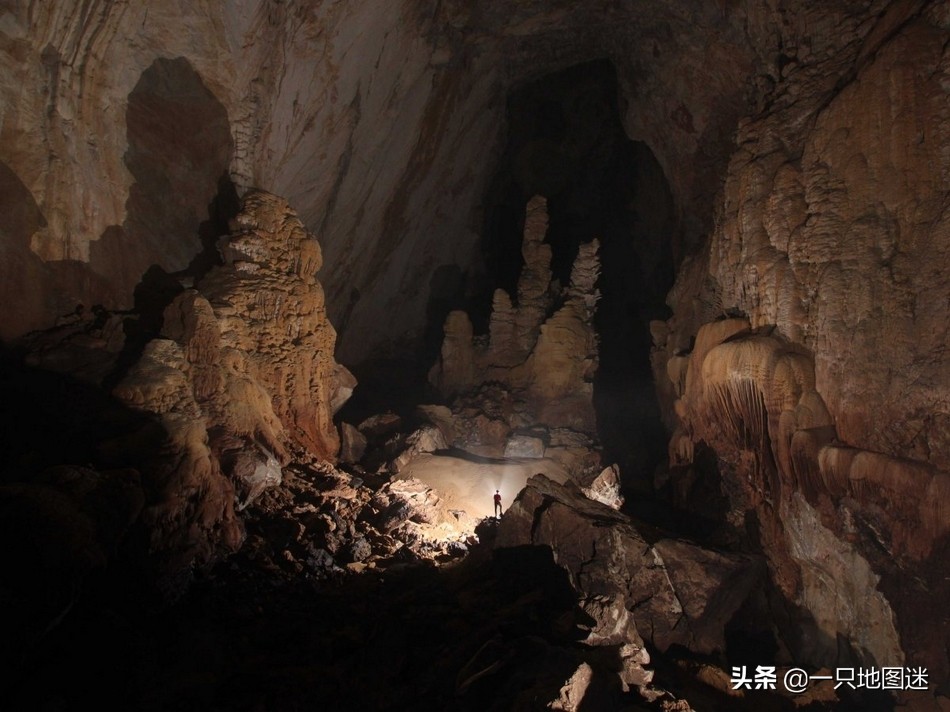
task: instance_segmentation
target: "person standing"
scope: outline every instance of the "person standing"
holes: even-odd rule
[[[502,502],[500,493],[497,488],[493,498],[494,502],[494,510],[496,519],[501,517],[502,511]]]

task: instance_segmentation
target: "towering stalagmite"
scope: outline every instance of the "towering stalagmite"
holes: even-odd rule
[[[282,198],[256,191],[246,197],[231,234],[219,244],[225,265],[214,268],[196,289],[185,290],[165,309],[162,336],[148,342],[142,355],[115,390],[116,396],[133,407],[158,415],[169,439],[146,468],[155,496],[144,512],[155,549],[172,557],[167,566],[174,571],[212,558],[218,545],[234,550],[241,542],[241,530],[233,508],[245,506],[265,488],[280,483],[281,467],[294,456],[333,460],[340,445],[332,416],[356,385],[351,375],[334,360],[335,331],[327,319],[322,288],[315,276],[321,265],[320,247]]]
[[[600,271],[597,240],[581,245],[572,271],[570,284],[561,291],[551,279],[551,246],[543,242],[548,223],[546,200],[537,195],[527,203],[522,249],[525,263],[517,287],[517,304],[512,305],[511,295],[500,289],[495,292],[487,342],[474,340],[471,322],[465,312],[455,311],[448,315],[440,358],[430,373],[430,380],[448,397],[492,383],[500,384],[512,391],[515,399],[523,402],[526,413],[522,425],[569,427],[588,432],[594,431],[593,379],[597,366],[597,339],[593,319],[599,295],[596,284]]]
[[[0,337],[5,343],[71,314],[82,315],[65,351],[96,357],[79,362],[61,351],[31,352],[31,363],[101,380],[123,348],[122,319],[108,313],[142,307],[136,298],[156,272],[199,283],[169,306],[162,337],[149,343],[116,390],[126,402],[157,415],[169,447],[139,463],[151,497],[143,510],[156,546],[180,565],[207,559],[219,544],[232,549],[242,536],[233,509],[274,479],[295,446],[330,458],[337,446],[328,415],[349,386],[330,358],[331,330],[321,322],[324,306],[341,333],[343,354],[355,361],[422,331],[442,274],[481,275],[477,238],[485,186],[502,141],[506,94],[521,81],[604,56],[616,66],[625,130],[654,153],[674,194],[676,224],[669,236],[679,265],[667,323],[654,323],[656,380],[664,405],[678,504],[695,508],[690,483],[725,495],[724,519],[739,542],[768,554],[784,642],[798,662],[926,666],[934,687],[921,695],[933,706],[950,679],[947,558],[950,461],[950,252],[950,52],[950,8],[940,1],[599,0],[323,2],[51,2],[27,0],[0,8]],[[479,425],[502,453],[511,429],[542,419],[589,429],[592,412],[579,410],[597,357],[584,299],[551,300],[543,243],[529,239],[524,254],[530,278],[516,294],[496,293],[487,351],[465,315],[452,315],[439,384],[457,392],[479,382],[481,371],[508,376],[534,400],[531,413],[501,396]],[[217,272],[203,262],[233,199],[254,185],[287,197],[301,215],[297,226],[279,203],[260,196]],[[321,235],[326,299],[309,275],[320,258],[302,230]]]

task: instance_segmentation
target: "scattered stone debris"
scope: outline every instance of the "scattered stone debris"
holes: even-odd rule
[[[583,494],[589,498],[607,505],[616,510],[620,510],[624,502],[624,498],[620,493],[621,486],[619,467],[615,464],[603,469],[593,480],[589,485],[582,487]]]
[[[315,462],[307,465],[296,463],[284,467],[284,482],[270,488],[243,511],[249,540],[240,555],[246,555],[259,567],[277,572],[284,578],[302,577],[317,580],[328,580],[343,574],[410,563],[434,564],[457,560],[478,540],[474,533],[477,522],[464,512],[447,510],[438,493],[418,480],[391,479],[374,490],[363,479],[337,469],[326,463]]]
[[[706,654],[725,649],[725,627],[756,586],[764,580],[764,563],[753,556],[718,553],[684,541],[669,539],[647,542],[632,520],[617,511],[609,497],[607,503],[584,495],[576,484],[561,485],[539,474],[531,479],[503,519],[494,542],[496,549],[539,546],[549,549],[578,592],[578,605],[587,616],[586,636],[579,641],[588,646],[615,650],[619,664],[613,669],[624,689],[637,688],[646,700],[656,701],[667,694],[653,687],[653,672],[645,667],[650,661],[646,643],[662,652],[677,644]],[[609,492],[616,472],[609,467],[591,484],[595,492]],[[669,700],[671,710],[690,709],[682,700]]]

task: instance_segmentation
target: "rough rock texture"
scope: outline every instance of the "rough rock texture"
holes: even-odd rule
[[[524,263],[517,285],[517,305],[504,290],[495,290],[488,337],[474,336],[471,320],[463,311],[451,311],[446,320],[440,358],[430,371],[429,382],[439,390],[452,406],[423,406],[420,413],[441,433],[444,443],[479,457],[529,459],[552,461],[568,476],[587,483],[603,468],[594,439],[596,424],[592,395],[598,360],[598,340],[593,321],[599,296],[596,284],[599,274],[598,241],[581,245],[573,266],[570,284],[563,290],[551,276],[551,246],[543,242],[548,225],[546,199],[536,196],[527,202],[522,248]],[[407,450],[396,464],[401,468],[411,461],[413,452]]]
[[[439,368],[430,375],[430,381],[440,392],[450,395],[465,391],[472,387],[476,381],[476,357],[473,342],[473,326],[467,314],[460,311],[453,311],[447,316],[444,326],[444,336],[440,352]]]
[[[388,480],[374,491],[360,480],[321,462],[309,466],[298,463],[288,466],[285,481],[268,491],[248,507],[246,515],[249,538],[240,555],[251,559],[255,565],[274,569],[282,577],[321,580],[372,569],[423,562],[446,561],[462,556],[473,541],[474,521],[460,521],[458,513],[449,512],[433,489],[415,480]]]
[[[474,238],[468,215],[451,210],[453,191],[471,190],[490,167],[476,158],[494,139],[497,111],[486,110],[500,95],[496,69],[465,50],[456,54],[432,32],[446,21],[411,2],[307,6],[251,2],[229,6],[202,2],[184,9],[171,2],[96,3],[81,7],[23,3],[4,9],[2,25],[2,159],[4,180],[17,188],[14,204],[22,218],[2,243],[13,261],[4,260],[4,289],[36,283],[24,312],[4,320],[4,338],[50,323],[53,316],[73,309],[77,303],[130,307],[133,287],[152,263],[171,271],[184,270],[202,247],[197,232],[224,175],[243,189],[255,184],[284,195],[303,210],[307,226],[333,238],[335,320],[350,321],[367,338],[381,325],[394,338],[424,311],[431,265],[469,261]],[[402,325],[398,314],[352,308],[363,300],[384,304],[411,282],[421,284]],[[416,265],[391,257],[395,243],[408,237],[427,255]],[[424,239],[434,234],[467,236],[463,241]]]
[[[544,456],[545,448],[544,442],[541,438],[524,435],[516,435],[509,437],[505,445],[504,457],[509,458],[541,458]]]
[[[243,529],[235,514],[236,495],[234,485],[222,473],[220,463],[209,448],[207,423],[187,376],[188,362],[180,345],[171,340],[157,339],[150,342],[142,355],[116,390],[116,396],[131,407],[156,415],[162,430],[158,435],[160,446],[138,453],[150,495],[141,517],[148,539],[146,553],[152,566],[159,571],[161,577],[170,576],[169,586],[176,589],[175,575],[188,573],[194,565],[208,564],[218,555],[235,551],[243,541]],[[143,436],[115,444],[121,452],[141,448]]]
[[[151,554],[173,557],[162,567],[174,572],[213,559],[219,545],[232,552],[242,542],[243,532],[234,512],[254,500],[266,488],[281,483],[281,469],[296,453],[331,461],[340,446],[330,407],[353,389],[353,377],[333,360],[335,333],[326,316],[322,290],[314,275],[321,265],[319,243],[305,231],[286,201],[261,191],[247,195],[233,234],[220,243],[225,265],[213,269],[196,289],[184,290],[165,310],[162,337],[148,342],[142,355],[113,391],[125,404],[158,415],[168,439],[147,468],[153,497],[143,516],[152,540]]]
[[[166,311],[165,334],[186,346],[193,355],[199,401],[207,400],[216,425],[244,435],[262,438],[264,444],[280,453],[291,442],[319,458],[332,459],[340,446],[337,431],[332,422],[333,406],[340,407],[356,381],[334,358],[336,332],[327,317],[322,287],[314,275],[323,266],[319,243],[304,228],[285,200],[262,192],[252,192],[244,199],[242,211],[234,221],[234,232],[221,243],[225,266],[213,270],[200,284],[201,296],[213,311],[214,324],[202,335],[199,314],[209,315],[209,307],[195,305],[195,297],[187,292]],[[254,399],[245,394],[259,390],[265,393],[279,424],[272,423],[270,413],[250,417],[245,407],[253,408]],[[191,328],[191,320],[198,317],[200,323]]]
[[[711,447],[726,466],[722,480],[736,524],[750,511],[756,511],[762,546],[770,556],[773,578],[786,595],[809,612],[825,643],[801,640],[804,657],[834,661],[836,636],[846,637],[862,657],[883,664],[892,659],[930,668],[934,680],[948,680],[947,640],[945,547],[950,527],[950,385],[947,361],[950,290],[946,145],[950,144],[947,109],[949,17],[943,4],[893,3],[872,24],[860,25],[848,19],[822,54],[797,44],[769,106],[741,124],[710,246],[685,267],[669,299],[676,316],[655,334],[654,365],[675,431],[670,446],[671,462],[691,463],[701,442]],[[930,625],[918,625],[923,610]]]
[[[411,433],[407,438],[403,446],[404,448],[397,458],[391,464],[391,470],[398,474],[410,460],[420,454],[430,453],[447,449],[448,445],[440,429],[434,425],[425,425]]]
[[[430,372],[430,382],[448,397],[498,385],[509,390],[513,408],[519,402],[527,420],[520,425],[542,424],[555,427],[570,427],[589,434],[595,430],[592,396],[594,375],[597,367],[597,339],[593,319],[599,295],[596,284],[600,271],[597,239],[582,245],[575,260],[570,283],[566,289],[559,290],[550,270],[551,247],[542,242],[547,228],[547,207],[544,198],[535,195],[527,204],[522,250],[524,265],[517,285],[518,303],[513,307],[510,297],[502,290],[496,291],[493,303],[500,310],[491,314],[488,342],[474,337],[471,322],[464,312],[453,310],[446,319],[440,358]]]
[[[560,485],[540,475],[532,478],[502,519],[495,545],[500,548],[530,545],[550,547],[557,565],[566,570],[572,585],[578,592],[582,609],[592,618],[585,643],[595,646],[619,646],[624,666],[620,674],[625,684],[646,685],[651,679],[642,666],[650,661],[642,642],[646,639],[662,651],[677,643],[704,653],[725,649],[724,628],[763,576],[762,562],[748,556],[714,552],[683,541],[664,539],[649,544],[628,517],[601,503],[586,498],[576,487]]]
[[[619,511],[624,502],[624,498],[620,493],[620,474],[618,465],[611,465],[603,470],[586,485],[582,487],[582,492],[589,498],[607,505]]]
[[[346,463],[358,463],[365,453],[367,445],[367,438],[354,426],[344,422],[340,426],[340,431],[341,447],[339,455],[339,461]]]
[[[611,57],[618,70],[630,138],[646,141],[670,181],[680,222],[671,239],[679,256],[710,235],[710,244],[683,264],[670,301],[676,318],[656,331],[658,383],[666,401],[674,461],[695,464],[704,443],[714,442],[736,525],[754,510],[779,588],[808,609],[825,605],[816,583],[825,579],[842,590],[880,578],[865,608],[817,616],[824,632],[852,636],[869,656],[890,654],[889,613],[907,660],[930,666],[934,679],[948,680],[945,567],[948,451],[947,332],[947,8],[941,2],[704,2],[541,1],[348,2],[344,4],[132,2],[8,3],[0,13],[0,297],[0,336],[5,340],[100,302],[113,309],[135,305],[134,288],[152,268],[200,275],[199,256],[215,233],[201,227],[221,212],[230,192],[255,184],[291,197],[308,228],[320,234],[333,269],[327,279],[329,310],[344,331],[346,351],[358,357],[421,329],[439,268],[474,274],[478,206],[503,121],[505,91],[525,79],[595,57]],[[152,399],[186,459],[161,465],[170,481],[209,496],[199,531],[229,522],[227,486],[211,462],[201,429],[175,420],[193,417],[204,394],[172,374],[196,355],[168,340],[147,348],[134,373],[154,379],[154,388],[136,384],[134,399]],[[234,418],[278,458],[283,436],[320,442],[326,423],[301,423],[309,405],[287,401]],[[532,317],[519,326],[510,295],[497,294],[492,338],[505,342],[533,332]],[[473,430],[493,448],[527,422],[513,406],[514,420],[486,415]],[[116,349],[115,326],[92,321],[69,328],[77,353],[94,340]],[[726,316],[748,318],[750,334],[716,334],[699,328]],[[849,583],[821,568],[826,553],[854,574]],[[187,298],[196,326],[208,325],[206,307]],[[250,376],[239,397],[265,403]],[[825,527],[781,527],[783,516],[814,523]],[[866,614],[882,632],[865,635],[858,619]],[[204,364],[200,382],[210,388],[217,370]],[[178,467],[202,471],[198,486]],[[89,360],[88,372],[101,372],[102,361]]]
[[[793,33],[837,29],[852,7],[778,8],[750,1],[725,4],[546,0],[471,3],[466,0],[323,3],[180,3],[134,1],[126,3],[96,2],[75,6],[32,1],[6,7],[0,21],[0,113],[0,207],[16,219],[3,225],[2,296],[22,295],[24,309],[2,315],[0,333],[5,339],[44,325],[81,303],[116,308],[131,306],[131,290],[152,263],[172,272],[186,269],[202,247],[197,233],[224,176],[241,190],[254,185],[288,197],[309,229],[319,233],[334,272],[325,279],[332,319],[341,329],[345,355],[362,357],[409,331],[421,332],[436,269],[477,269],[478,207],[492,166],[488,157],[501,148],[505,92],[525,79],[596,58],[612,58],[627,102],[625,122],[629,135],[651,145],[678,195],[684,241],[695,243],[706,225],[737,118],[746,112],[753,89],[762,95],[779,80]],[[398,296],[403,308],[395,312],[387,307]]]
[[[729,319],[701,326],[691,355],[670,359],[668,372],[679,397],[672,406],[678,426],[670,442],[670,461],[681,468],[692,465],[698,448],[712,447],[723,468],[722,489],[731,505],[726,518],[743,531],[750,511],[755,513],[758,541],[769,556],[773,581],[787,598],[806,610],[812,619],[791,636],[795,655],[826,664],[834,664],[838,636],[845,636],[858,654],[869,660],[926,660],[931,669],[943,670],[942,655],[934,650],[946,632],[943,619],[926,635],[907,623],[915,610],[936,604],[947,584],[940,582],[943,544],[950,529],[948,475],[927,464],[844,446],[836,433],[835,421],[817,390],[812,356],[800,347],[775,337],[753,334],[746,320]],[[914,594],[914,604],[898,591],[906,586],[907,571],[916,571],[931,582],[928,594]],[[818,633],[802,633],[813,626]]]

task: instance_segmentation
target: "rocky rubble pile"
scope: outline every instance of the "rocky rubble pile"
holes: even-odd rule
[[[231,234],[218,240],[220,262],[193,286],[182,276],[164,274],[148,312],[113,314],[101,309],[79,310],[54,329],[28,336],[19,343],[26,364],[73,377],[110,393],[117,402],[103,418],[88,425],[81,451],[62,452],[63,458],[84,457],[111,468],[130,467],[140,476],[144,503],[136,523],[141,556],[170,590],[181,590],[194,570],[239,549],[245,534],[239,513],[282,480],[282,469],[295,459],[315,458],[332,463],[339,449],[339,434],[331,418],[355,388],[355,378],[333,358],[336,334],[327,317],[323,291],[315,276],[322,263],[320,244],[305,228],[285,200],[261,191],[250,191],[231,225]],[[65,404],[76,409],[74,420],[84,419],[80,404]]]
[[[756,586],[761,586],[765,571],[763,560],[753,556],[713,551],[682,540],[663,538],[647,541],[634,521],[570,483],[562,485],[540,475],[533,477],[503,518],[494,545],[499,548],[532,546],[549,549],[556,565],[565,571],[570,584],[577,594],[577,604],[587,617],[579,643],[611,650],[618,664],[614,671],[625,690],[635,687],[649,700],[661,699],[664,693],[651,687],[653,672],[645,667],[650,661],[646,643],[663,653],[676,644],[696,653],[721,653],[726,649],[725,628]],[[601,494],[608,491],[612,471],[609,467],[587,491]],[[581,709],[578,699],[570,709]]]
[[[477,523],[463,512],[448,510],[436,491],[417,480],[387,480],[373,488],[360,478],[338,470],[326,463],[313,461],[308,465],[295,463],[285,467],[282,483],[264,492],[243,514],[248,538],[237,557],[249,560],[252,568],[270,572],[278,579],[304,578],[319,581],[363,571],[416,563],[443,563],[465,555],[476,539],[473,535]]]

